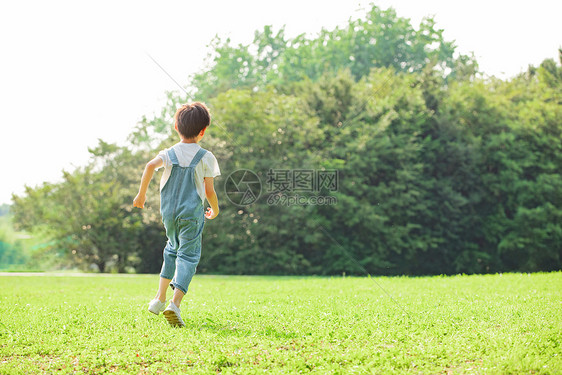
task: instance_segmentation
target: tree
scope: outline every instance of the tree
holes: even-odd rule
[[[46,183],[36,188],[27,188],[25,196],[19,197],[15,196],[13,207],[14,219],[19,228],[35,233],[45,233],[55,241],[54,250],[62,253],[69,259],[71,264],[87,269],[94,263],[101,272],[111,269],[122,272],[139,262],[143,241],[151,242],[150,238],[143,238],[143,218],[141,213],[133,209],[131,203],[135,193],[134,184],[140,175],[138,166],[140,158],[126,149],[100,141],[99,146],[90,150],[93,156],[91,164],[71,172],[63,172],[63,182],[52,184]]]
[[[407,18],[398,17],[394,9],[383,10],[375,6],[366,11],[364,18],[349,21],[345,27],[332,30],[323,29],[317,36],[310,38],[303,34],[291,39],[286,40],[283,27],[275,34],[269,25],[261,32],[256,31],[254,41],[247,45],[232,46],[230,39],[223,41],[217,37],[210,44],[211,51],[207,60],[207,68],[193,77],[193,85],[196,90],[196,98],[204,100],[214,97],[228,89],[245,88],[262,91],[271,83],[281,89],[290,82],[298,82],[309,79],[315,81],[321,78],[325,73],[331,75],[348,68],[355,80],[368,76],[372,68],[391,67],[397,72],[421,72],[426,66],[431,65],[439,69],[442,75],[454,77],[458,75],[466,77],[476,72],[476,64],[473,57],[461,55],[454,59],[455,45],[443,38],[443,30],[435,28],[435,21],[431,18],[424,18],[416,31]]]

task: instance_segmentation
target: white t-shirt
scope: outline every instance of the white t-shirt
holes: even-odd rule
[[[204,204],[205,198],[204,177],[215,177],[220,175],[220,169],[216,157],[209,151],[207,151],[195,168],[194,174],[196,189]],[[189,166],[193,158],[199,150],[202,147],[196,143],[183,143],[181,142],[171,147],[174,151],[178,160],[180,166],[185,167]],[[171,175],[172,163],[168,155],[168,149],[165,149],[157,155],[163,160],[165,168],[160,183],[160,190],[162,190]]]

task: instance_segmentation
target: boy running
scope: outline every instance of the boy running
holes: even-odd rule
[[[143,208],[146,198],[147,189],[156,169],[166,166],[160,183],[161,197],[161,213],[168,240],[163,252],[163,263],[160,275],[158,291],[154,299],[149,303],[148,310],[157,315],[161,312],[172,326],[185,326],[181,316],[180,305],[198,265],[201,253],[201,238],[205,218],[214,219],[219,213],[218,200],[214,187],[214,177],[221,175],[215,155],[198,145],[210,123],[210,114],[204,103],[196,102],[179,107],[175,115],[175,129],[182,140],[172,147],[162,151],[154,159],[147,163],[142,176],[139,192],[133,203],[134,207]],[[168,285],[174,289],[173,297],[167,308],[165,302]],[[210,205],[205,213],[203,205],[205,197]]]

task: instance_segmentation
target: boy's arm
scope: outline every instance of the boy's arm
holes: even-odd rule
[[[204,216],[208,219],[214,219],[218,215],[219,211],[218,200],[214,187],[214,177],[205,177],[204,180],[206,198],[209,203],[211,207],[208,208]]]
[[[160,167],[164,164],[163,160],[159,157],[155,157],[155,158],[148,162],[144,170],[141,180],[139,191],[133,202],[133,207],[144,208],[144,204],[146,199],[146,193],[150,182],[153,176],[155,169]]]

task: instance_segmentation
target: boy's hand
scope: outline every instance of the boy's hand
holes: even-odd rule
[[[218,214],[219,213],[215,213],[211,207],[208,207],[206,212],[205,213],[205,218],[210,219],[214,219]]]
[[[133,204],[134,207],[143,208],[146,200],[146,196],[139,193],[134,199]]]

